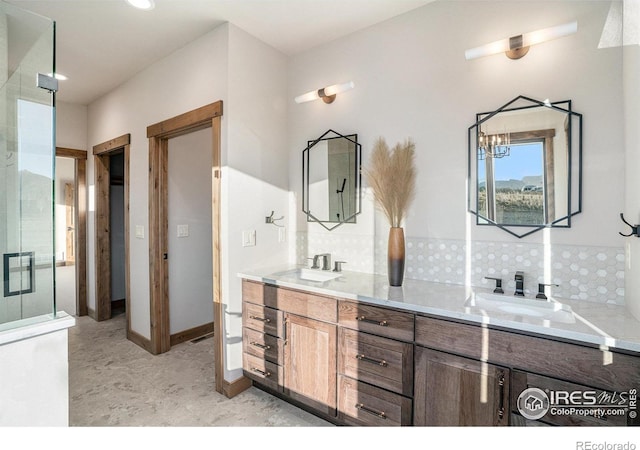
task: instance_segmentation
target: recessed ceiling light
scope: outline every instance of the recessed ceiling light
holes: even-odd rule
[[[48,73],[47,75],[51,77],[53,77],[59,80],[63,81],[68,79],[69,78],[64,75],[59,73],[52,74],[54,73]]]
[[[154,8],[155,4],[153,0],[126,0],[130,5],[136,8],[143,10],[150,10]]]

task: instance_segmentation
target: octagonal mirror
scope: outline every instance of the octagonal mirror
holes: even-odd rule
[[[468,211],[476,215],[478,225],[496,226],[519,238],[526,236],[545,227],[570,227],[572,217],[582,211],[582,115],[571,110],[571,101],[548,102],[519,96],[496,110],[477,114],[476,121],[468,130],[469,155],[468,162]]]
[[[361,196],[360,192],[361,180],[360,168],[361,160],[361,146],[357,141],[357,134],[342,135],[332,130],[328,131],[318,138],[308,142],[307,146],[303,151],[303,201],[302,211],[307,215],[308,222],[317,222],[327,230],[331,230],[343,224],[356,222],[356,216],[361,212]]]

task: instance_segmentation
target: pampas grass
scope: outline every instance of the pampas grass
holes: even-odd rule
[[[391,151],[383,138],[379,138],[376,142],[372,153],[370,166],[364,169],[366,179],[373,192],[374,197],[378,206],[384,213],[392,227],[400,227],[403,220],[406,216],[408,207],[415,196],[415,183],[416,173],[414,161],[415,155],[415,144],[408,138],[403,144],[397,143]]]

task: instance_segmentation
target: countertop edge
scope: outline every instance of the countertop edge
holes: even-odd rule
[[[338,297],[348,300],[353,300],[415,313],[435,316],[445,319],[453,319],[483,325],[493,326],[519,333],[530,333],[543,338],[568,340],[576,343],[597,346],[604,351],[613,351],[617,350],[635,353],[640,353],[640,343],[607,336],[597,336],[585,333],[557,328],[542,327],[535,324],[519,323],[515,327],[513,322],[491,317],[440,309],[431,307],[397,302],[390,300],[345,292],[341,292],[334,289],[325,289],[301,283],[288,282],[265,276],[259,276],[254,274],[238,273],[238,277],[247,280],[315,293],[321,295]]]

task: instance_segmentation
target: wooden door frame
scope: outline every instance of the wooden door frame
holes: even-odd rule
[[[212,128],[212,189],[211,193],[212,209],[213,306],[214,312],[214,348],[215,382],[216,391],[222,393],[224,378],[222,357],[223,357],[222,323],[220,232],[221,149],[221,118],[223,114],[223,101],[218,101],[147,127],[147,136],[149,140],[149,239],[150,285],[150,320],[151,352],[157,354],[170,350],[169,300],[168,293],[168,266],[165,259],[168,249],[168,143],[169,139],[207,128]]]
[[[87,196],[86,173],[87,152],[83,150],[60,147],[56,147],[56,157],[61,157],[72,158],[75,162],[74,167],[75,209],[76,231],[74,234],[74,243],[76,252],[75,271],[76,311],[76,315],[83,316],[88,314],[87,305]]]
[[[95,242],[96,310],[89,309],[89,315],[97,321],[103,321],[111,318],[111,275],[110,222],[110,157],[115,154],[124,153],[124,216],[125,238],[125,290],[126,328],[127,338],[141,345],[136,339],[137,335],[131,331],[130,310],[130,247],[129,224],[130,148],[130,134],[126,134],[94,146],[93,145],[95,189]]]

